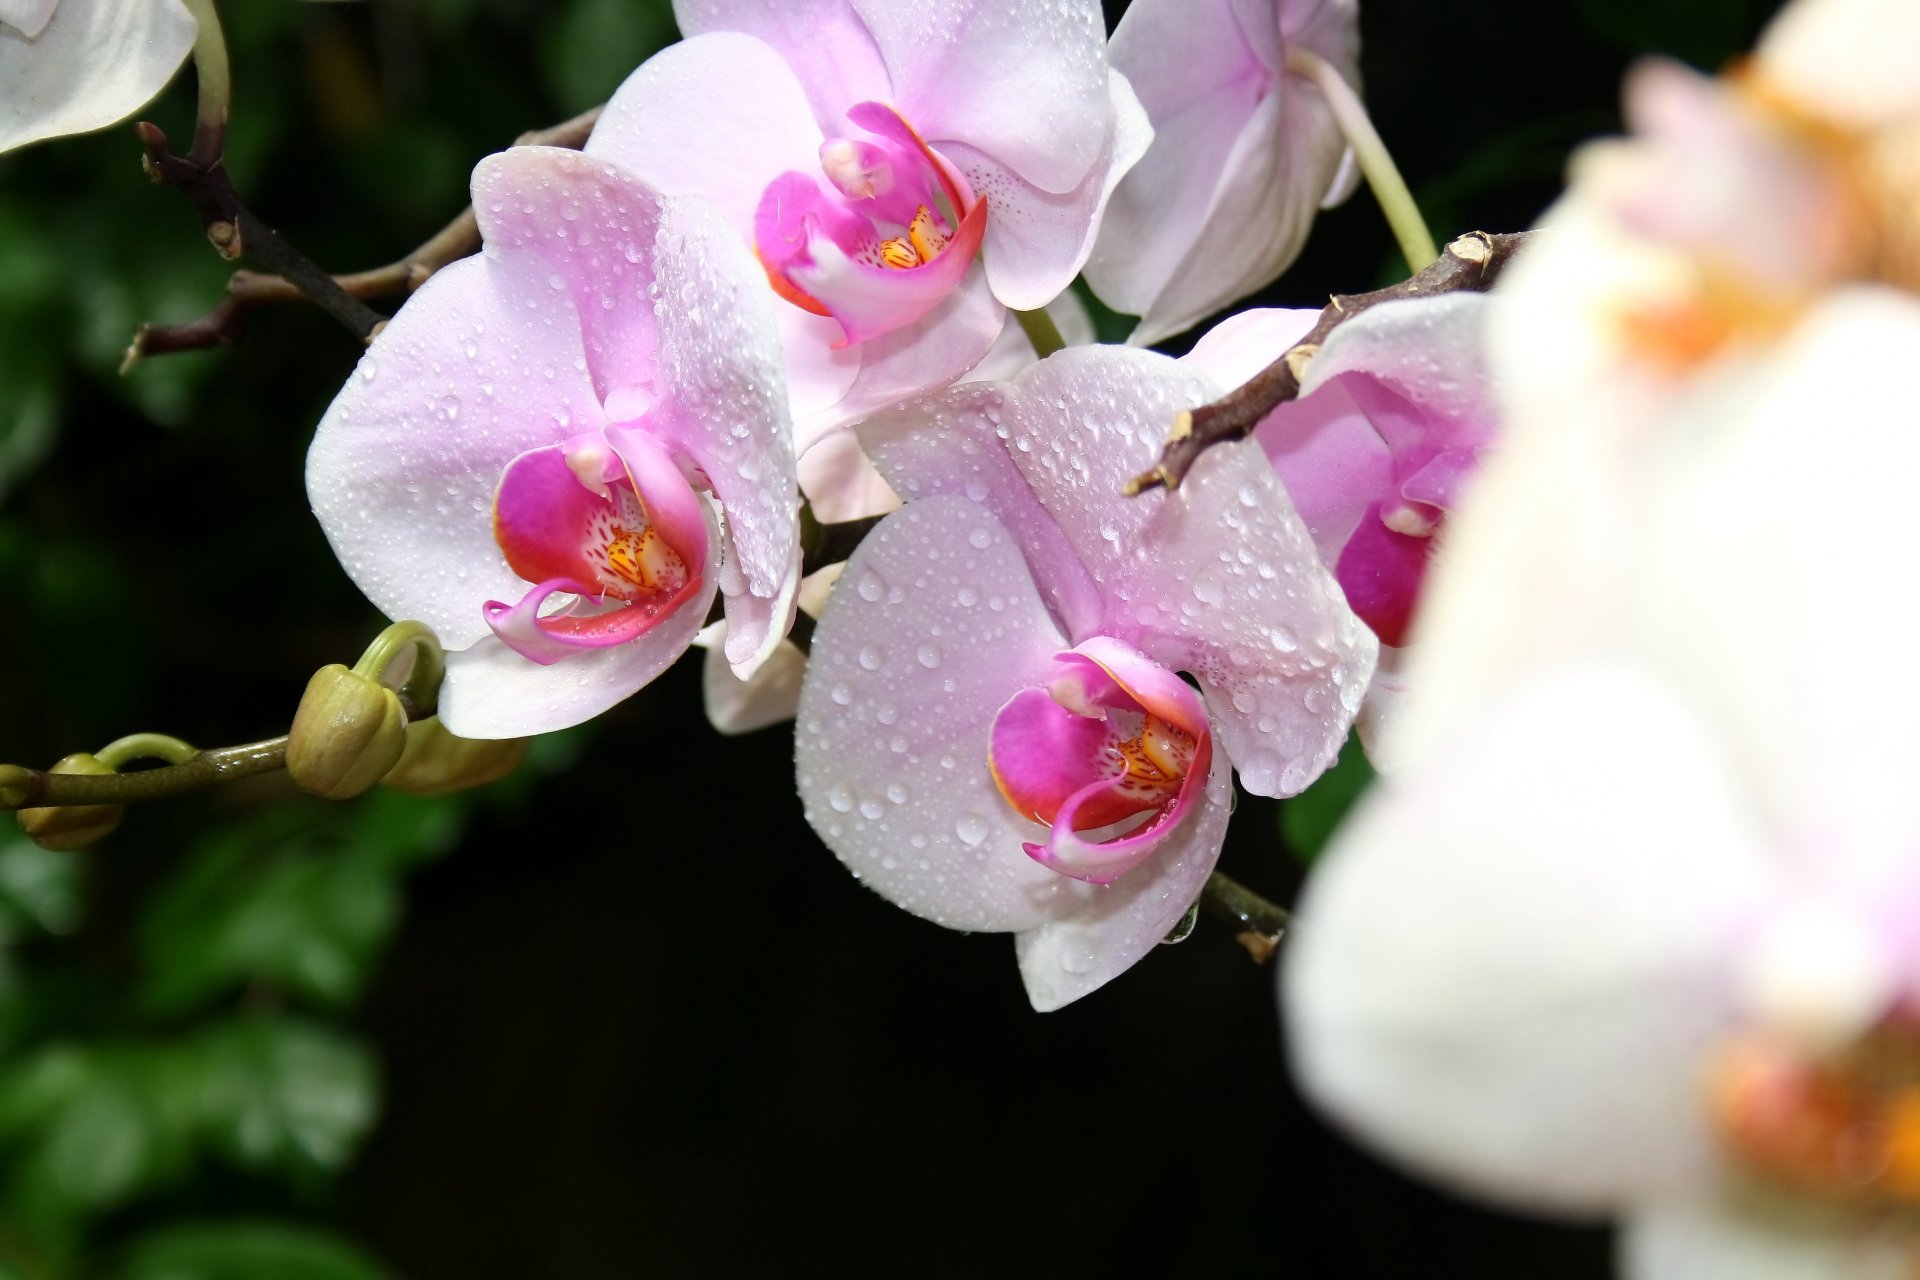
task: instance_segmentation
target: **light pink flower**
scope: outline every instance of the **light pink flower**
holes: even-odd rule
[[[386,613],[431,624],[451,651],[440,716],[461,737],[526,736],[583,721],[648,683],[694,640],[717,588],[726,597],[728,659],[744,676],[766,661],[791,623],[799,564],[794,466],[772,317],[758,269],[719,217],[699,199],[666,200],[610,162],[559,149],[518,148],[484,160],[474,175],[474,203],[487,249],[440,272],[391,320],[321,424],[308,463],[308,488],[316,512],[349,574]],[[723,536],[703,490],[725,516]]]
[[[1109,54],[1114,68],[1130,80],[1156,132],[1152,147],[1114,193],[1086,271],[1087,281],[1109,307],[1142,317],[1130,340],[1138,344],[1156,343],[1271,282],[1293,261],[1305,240],[1317,208],[1343,199],[1352,186],[1345,139],[1316,87],[1285,65],[1288,49],[1302,49],[1327,61],[1349,84],[1358,85],[1358,0],[1134,0],[1114,33]]]
[[[198,26],[183,3],[175,0],[0,0],[0,152],[49,138],[103,128],[128,117],[159,93],[181,65],[193,47]]]
[[[805,668],[805,653],[791,642],[784,642],[758,671],[744,681],[734,673],[720,646],[727,630],[723,621],[703,632],[699,642],[709,648],[702,681],[708,720],[719,733],[741,734],[794,718]],[[967,381],[1006,381],[1036,362],[1034,350],[1020,325],[1008,325],[988,354],[967,376]],[[867,462],[854,433],[847,432],[828,437],[810,453],[810,460],[826,455],[838,466],[863,471],[873,492],[867,501],[877,513],[897,508],[900,500]],[[1091,317],[1073,292],[1067,292],[1046,308],[1068,346],[1090,345],[1095,337]],[[812,617],[820,616],[830,587],[844,567],[844,561],[822,567],[801,582],[798,608]]]
[[[898,905],[951,928],[1015,932],[1021,971],[1035,1008],[1056,1008],[1100,986],[1146,954],[1194,901],[1218,855],[1231,803],[1230,765],[1257,794],[1295,794],[1333,760],[1373,667],[1375,643],[1340,598],[1263,454],[1251,444],[1215,450],[1176,493],[1122,498],[1122,482],[1151,464],[1172,413],[1218,394],[1214,384],[1151,352],[1096,347],[1056,354],[1008,383],[964,385],[877,416],[859,429],[865,447],[908,504],[881,524],[851,558],[816,632],[801,701],[795,752],[800,791],[815,830],[858,877]]]
[[[1091,0],[976,0],[932,10],[871,0],[681,0],[675,11],[686,39],[650,59],[616,92],[586,149],[623,165],[669,194],[708,195],[760,258],[775,293],[801,455],[830,431],[918,391],[947,385],[981,361],[1007,321],[1006,308],[1038,309],[1064,291],[1085,260],[1111,188],[1144,150],[1151,132],[1126,81],[1106,66],[1101,11]],[[824,519],[862,515],[858,477],[841,465],[820,473],[803,463],[801,481]]]
[[[1429,564],[1444,541],[1445,519],[1498,433],[1498,412],[1485,354],[1486,294],[1455,293],[1378,305],[1336,328],[1307,364],[1298,398],[1277,408],[1256,431],[1327,567],[1336,575],[1350,605],[1381,641],[1384,650],[1358,724],[1370,757],[1381,768],[1391,755],[1388,728],[1406,697],[1401,658]],[[1319,316],[1316,310],[1253,310],[1215,325],[1184,359],[1230,387],[1243,383],[1302,338]]]

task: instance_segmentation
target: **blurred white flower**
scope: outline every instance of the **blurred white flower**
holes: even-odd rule
[[[127,118],[153,98],[173,76],[193,47],[197,25],[182,0],[0,0],[0,152],[49,138],[103,128]]]
[[[1752,62],[1721,85],[1666,66],[1640,70],[1629,85],[1629,114],[1642,136],[1584,152],[1569,195],[1495,294],[1490,350],[1506,398],[1505,443],[1454,515],[1415,627],[1398,773],[1379,784],[1314,874],[1282,981],[1297,1070],[1308,1093],[1361,1135],[1451,1186],[1547,1212],[1626,1216],[1621,1258],[1628,1275],[1659,1280],[1864,1280],[1913,1274],[1920,1240],[1920,897],[1920,668],[1900,652],[1920,617],[1911,589],[1910,478],[1920,466],[1909,372],[1920,359],[1918,93],[1885,65],[1920,66],[1920,32],[1903,7],[1866,0],[1812,0],[1789,9]]]

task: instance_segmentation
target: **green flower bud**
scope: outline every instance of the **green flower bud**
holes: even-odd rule
[[[72,851],[87,847],[116,829],[124,815],[124,805],[69,805],[19,809],[17,816],[23,832],[38,845],[52,851]],[[58,774],[113,775],[116,771],[89,753],[75,753],[60,760],[48,772]]]
[[[287,772],[302,790],[330,799],[346,799],[363,793],[384,777],[400,758],[406,744],[406,717],[396,693],[374,680],[355,673],[342,664],[331,664],[315,672],[303,696],[290,730],[286,756]]]
[[[458,737],[447,731],[436,716],[407,725],[407,744],[400,761],[384,779],[386,785],[416,795],[428,796],[482,786],[508,776],[520,766],[527,754],[529,739],[476,740]]]

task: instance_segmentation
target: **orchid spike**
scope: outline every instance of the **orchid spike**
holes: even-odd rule
[[[1286,63],[1290,48],[1316,54],[1349,84],[1358,85],[1358,0],[1135,0],[1123,15],[1109,46],[1112,64],[1134,87],[1155,131],[1154,143],[1113,194],[1085,272],[1100,299],[1120,312],[1142,317],[1129,340],[1145,346],[1173,335],[1274,280],[1297,257],[1318,208],[1346,198],[1356,173],[1344,136],[1320,91]]]
[[[1403,671],[1407,641],[1429,565],[1443,540],[1445,521],[1498,435],[1497,387],[1487,367],[1485,333],[1489,297],[1481,293],[1457,292],[1382,304],[1337,327],[1309,359],[1298,397],[1275,408],[1256,432],[1315,542],[1323,562],[1338,580],[1351,607],[1381,640],[1382,656],[1357,725],[1375,768],[1391,768],[1391,728],[1409,696]],[[1182,361],[1203,369],[1225,385],[1240,385],[1289,349],[1313,326],[1320,312],[1255,310],[1238,314],[1210,330]]]
[[[777,306],[805,490],[822,520],[845,520],[886,510],[884,490],[844,440],[829,464],[806,461],[817,444],[876,409],[951,383],[980,362],[1008,322],[1007,308],[1037,309],[1062,294],[1087,259],[1106,199],[1146,147],[1152,132],[1125,78],[1107,68],[1101,8],[1090,0],[985,0],[936,13],[870,0],[682,0],[674,9],[686,38],[647,61],[614,95],[586,147],[669,193],[709,196],[760,259]]]
[[[54,137],[97,130],[126,119],[161,91],[193,49],[198,27],[187,6],[179,0],[0,0],[0,152]]]
[[[1293,795],[1330,763],[1345,737],[1373,665],[1375,642],[1341,599],[1263,454],[1253,444],[1213,450],[1178,493],[1124,499],[1120,484],[1151,460],[1170,412],[1217,396],[1218,386],[1158,354],[1106,347],[1063,351],[1005,383],[963,385],[874,417],[860,428],[862,444],[907,505],[883,521],[851,558],[816,631],[801,699],[795,750],[800,791],[813,827],[858,877],[898,905],[951,928],[1015,932],[1021,971],[1035,1008],[1057,1008],[1104,984],[1153,948],[1195,900],[1219,853],[1231,804],[1231,767],[1255,793]]]
[[[349,574],[389,614],[425,619],[452,649],[439,711],[450,732],[469,738],[525,736],[584,721],[647,683],[694,641],[717,590],[724,598],[729,628],[724,655],[744,678],[769,659],[791,623],[800,567],[794,465],[774,327],[756,265],[704,201],[665,199],[613,164],[563,149],[520,147],[486,159],[474,173],[474,200],[486,251],[440,272],[391,320],[321,424],[307,466],[313,507]]]

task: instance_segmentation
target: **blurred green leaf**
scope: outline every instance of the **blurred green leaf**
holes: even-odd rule
[[[302,838],[262,849],[242,836],[216,839],[201,848],[155,901],[142,925],[141,942],[147,964],[139,1007],[158,1017],[182,1013],[248,983],[260,980],[322,1006],[341,1006],[359,994],[375,952],[391,932],[398,916],[398,894],[391,873],[376,861],[313,848]]]
[[[45,850],[18,834],[0,834],[0,945],[19,940],[32,933],[67,934],[78,925],[81,907],[80,882],[84,856]]]
[[[1310,863],[1317,857],[1345,815],[1375,777],[1356,734],[1349,738],[1338,760],[1306,791],[1281,803],[1279,817],[1281,833],[1288,847],[1299,860]]]
[[[296,1178],[339,1171],[372,1125],[376,1102],[376,1074],[371,1056],[363,1046],[317,1023],[287,1018],[261,1018],[217,1027],[204,1041],[205,1060],[196,1077],[206,1135],[212,1146],[246,1169],[277,1169]]]
[[[656,0],[647,4],[630,0],[568,0],[545,28],[540,60],[550,89],[565,110],[576,113],[607,100],[629,73],[648,57],[674,40],[678,36],[669,4]]]
[[[183,1223],[152,1232],[134,1244],[115,1273],[115,1280],[384,1280],[391,1273],[352,1246],[329,1234],[293,1224],[259,1221]]]

